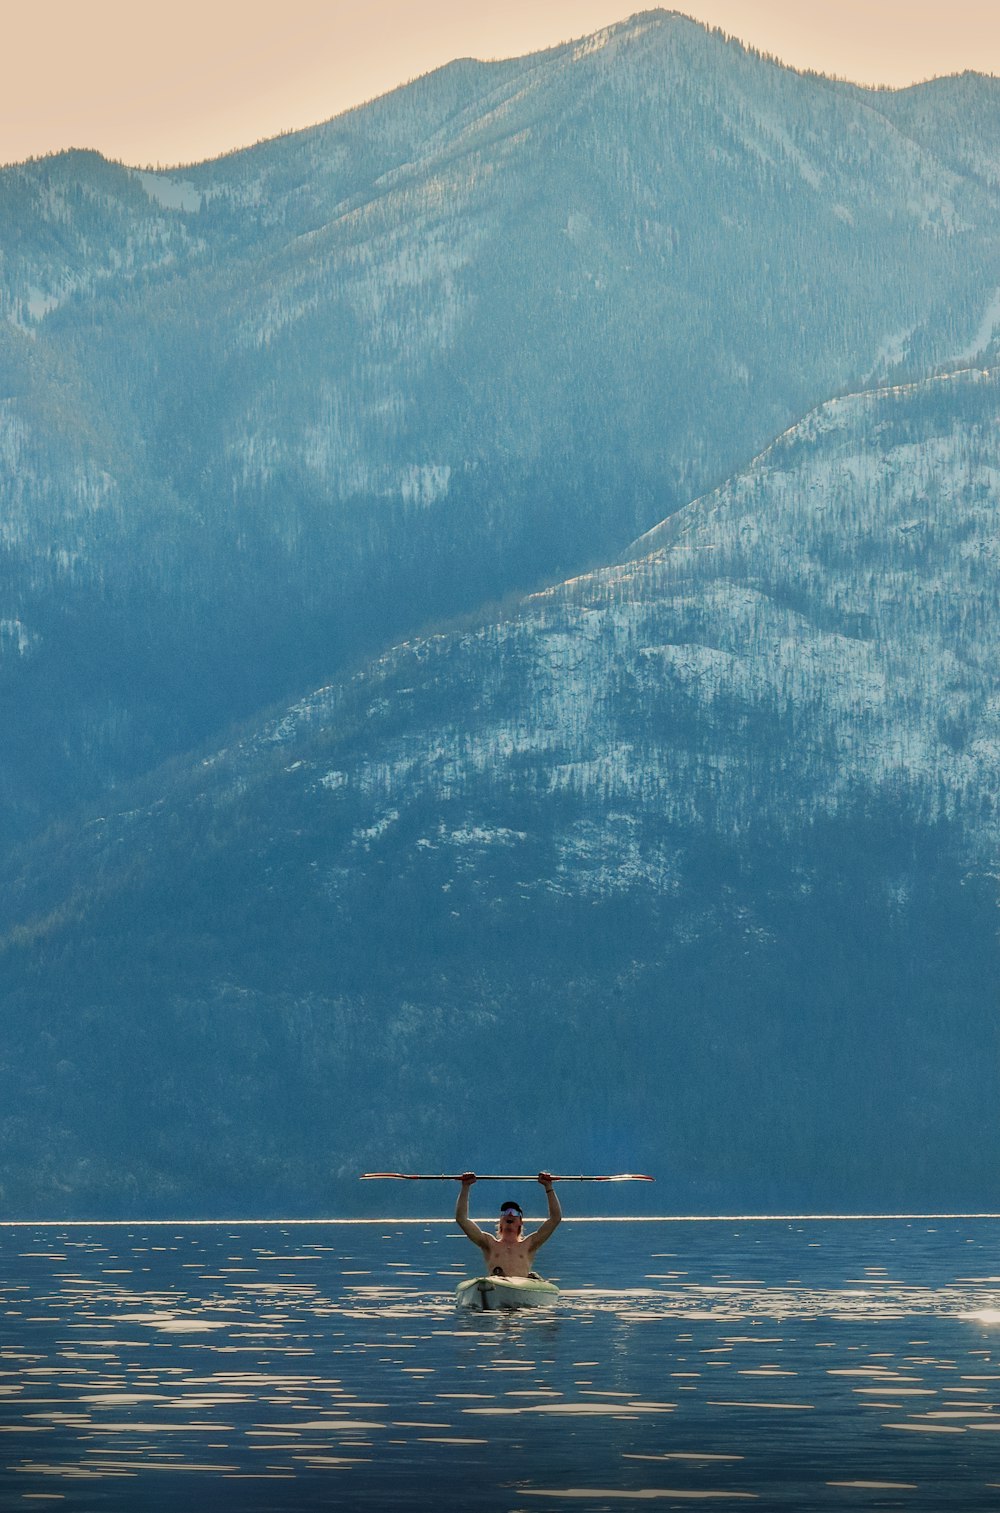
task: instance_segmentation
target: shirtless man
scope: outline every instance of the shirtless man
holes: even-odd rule
[[[513,1201],[504,1202],[501,1206],[496,1235],[489,1235],[469,1218],[468,1211],[470,1187],[477,1180],[475,1173],[467,1172],[462,1175],[462,1184],[456,1207],[455,1220],[466,1236],[484,1252],[488,1274],[515,1277],[533,1276],[533,1261],[535,1253],[551,1236],[561,1221],[561,1209],[552,1185],[553,1179],[549,1173],[543,1171],[537,1176],[547,1195],[548,1216],[538,1230],[527,1236],[522,1234],[523,1214],[519,1204]]]

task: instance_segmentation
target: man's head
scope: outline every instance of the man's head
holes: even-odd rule
[[[498,1232],[501,1237],[508,1236],[517,1236],[520,1232],[523,1221],[523,1214],[519,1204],[513,1201],[508,1201],[501,1204],[498,1222]]]

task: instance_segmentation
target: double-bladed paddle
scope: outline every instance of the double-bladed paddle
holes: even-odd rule
[[[646,1181],[654,1181],[654,1177],[642,1174],[625,1173],[609,1175],[552,1175],[552,1182],[587,1181],[599,1182]],[[361,1174],[360,1180],[387,1179],[405,1180],[462,1181],[462,1174],[412,1174],[396,1172],[368,1172]],[[539,1174],[485,1174],[475,1173],[477,1181],[491,1180],[508,1182],[521,1181],[537,1182]]]

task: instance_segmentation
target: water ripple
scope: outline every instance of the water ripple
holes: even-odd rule
[[[346,1495],[357,1508],[466,1509],[470,1477],[485,1513],[515,1513],[520,1507],[750,1501],[774,1510],[904,1506],[931,1513],[995,1511],[1000,1425],[1000,1284],[990,1264],[1000,1248],[997,1220],[967,1220],[948,1225],[893,1221],[877,1226],[796,1222],[774,1227],[618,1225],[604,1233],[597,1253],[608,1285],[591,1285],[587,1231],[568,1224],[551,1254],[567,1272],[555,1307],[523,1314],[468,1315],[455,1310],[454,1287],[465,1271],[466,1242],[444,1226],[196,1226],[26,1230],[0,1227],[0,1299],[5,1325],[0,1351],[0,1509],[94,1493],[105,1513],[158,1513],[175,1505],[176,1485],[232,1488],[238,1513],[300,1513]]]

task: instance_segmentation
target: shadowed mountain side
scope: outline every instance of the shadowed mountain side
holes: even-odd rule
[[[497,1139],[497,1081],[512,1080],[523,1115],[503,1148],[515,1167],[543,1148],[555,1167],[617,1166],[663,1173],[657,1206],[711,1209],[996,1207],[997,1053],[996,789],[1000,458],[996,374],[977,372],[833,402],[807,417],[730,483],[671,518],[624,562],[528,599],[505,621],[407,642],[196,767],[178,768],[128,795],[128,806],[28,850],[9,898],[3,958],[9,1034],[4,1070],[4,1202],[21,1213],[306,1211],[365,1202],[350,1179],[361,1168],[462,1169],[464,1152]]]
[[[89,153],[67,153],[0,172],[0,448],[3,518],[0,563],[0,690],[9,740],[0,834],[26,835],[93,796],[350,667],[421,627],[616,558],[635,536],[736,470],[814,403],[882,376],[919,377],[990,347],[1000,275],[1000,197],[981,160],[997,132],[996,91],[984,79],[890,97],[795,73],[673,13],[651,11],[581,42],[501,65],[460,62],[322,126],[173,174],[134,172]],[[958,127],[962,90],[974,99],[977,128]]]

